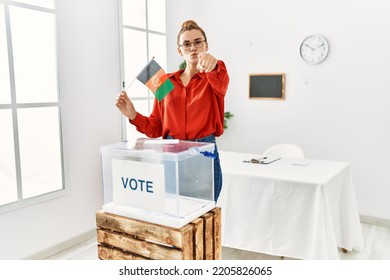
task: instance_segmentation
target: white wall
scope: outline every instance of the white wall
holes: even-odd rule
[[[336,1],[298,0],[294,1],[286,0],[267,1],[263,0],[246,0],[236,1],[216,0],[212,1],[204,0],[188,1],[168,0],[168,30],[174,30],[167,40],[174,45],[168,46],[168,61],[177,60],[176,37],[182,21],[191,17],[205,29],[209,43],[209,51],[226,62],[231,78],[230,86],[226,100],[226,109],[235,115],[229,122],[229,128],[218,141],[220,149],[236,151],[260,153],[273,144],[288,142],[300,145],[304,150],[307,158],[325,159],[350,162],[360,214],[390,221],[390,178],[388,174],[388,165],[390,134],[390,90],[388,86],[390,61],[390,53],[387,49],[390,44],[389,28],[390,22],[388,1],[382,0],[354,0]],[[286,73],[286,101],[248,100],[248,74],[253,73]],[[306,65],[299,56],[299,46],[303,38],[314,33],[323,34],[331,45],[328,57],[321,65]],[[175,65],[170,65],[172,71]]]
[[[108,0],[101,1],[87,0],[67,0],[58,2],[58,18],[60,62],[60,87],[62,110],[66,183],[70,190],[69,194],[47,202],[0,215],[1,232],[0,236],[0,259],[16,259],[36,257],[48,252],[62,243],[92,232],[95,228],[95,212],[101,208],[103,200],[101,177],[99,145],[121,141],[120,126],[120,114],[114,104],[116,96],[120,90],[117,17],[116,1]]]

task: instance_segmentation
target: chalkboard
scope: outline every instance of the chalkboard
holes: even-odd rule
[[[249,98],[274,99],[285,99],[285,91],[284,87],[285,75],[286,74],[283,73],[279,74],[251,74],[249,77]]]

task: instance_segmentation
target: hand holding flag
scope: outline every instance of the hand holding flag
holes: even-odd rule
[[[117,107],[121,112],[124,115],[129,119],[133,121],[137,114],[133,104],[127,95],[125,91],[122,91],[118,96],[115,106],[116,105]]]
[[[158,101],[161,101],[174,87],[172,83],[165,72],[157,62],[153,58],[143,69],[137,76],[136,79],[137,79],[148,87],[154,94]],[[124,116],[133,121],[137,114],[133,104],[127,95],[126,90],[132,85],[135,80],[135,78],[126,89],[119,94],[115,104]]]

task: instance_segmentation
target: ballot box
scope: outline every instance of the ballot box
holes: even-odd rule
[[[106,145],[100,148],[102,167],[104,199],[103,211],[114,214],[176,228],[180,228],[209,211],[215,207],[214,196],[214,154],[215,144],[171,139],[167,140],[142,138],[133,143],[123,142]]]

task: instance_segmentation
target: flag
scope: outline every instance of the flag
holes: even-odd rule
[[[153,59],[152,59],[138,75],[136,78],[141,82],[147,86],[154,94],[158,101],[161,101],[174,87],[172,83],[167,75],[160,65]]]

